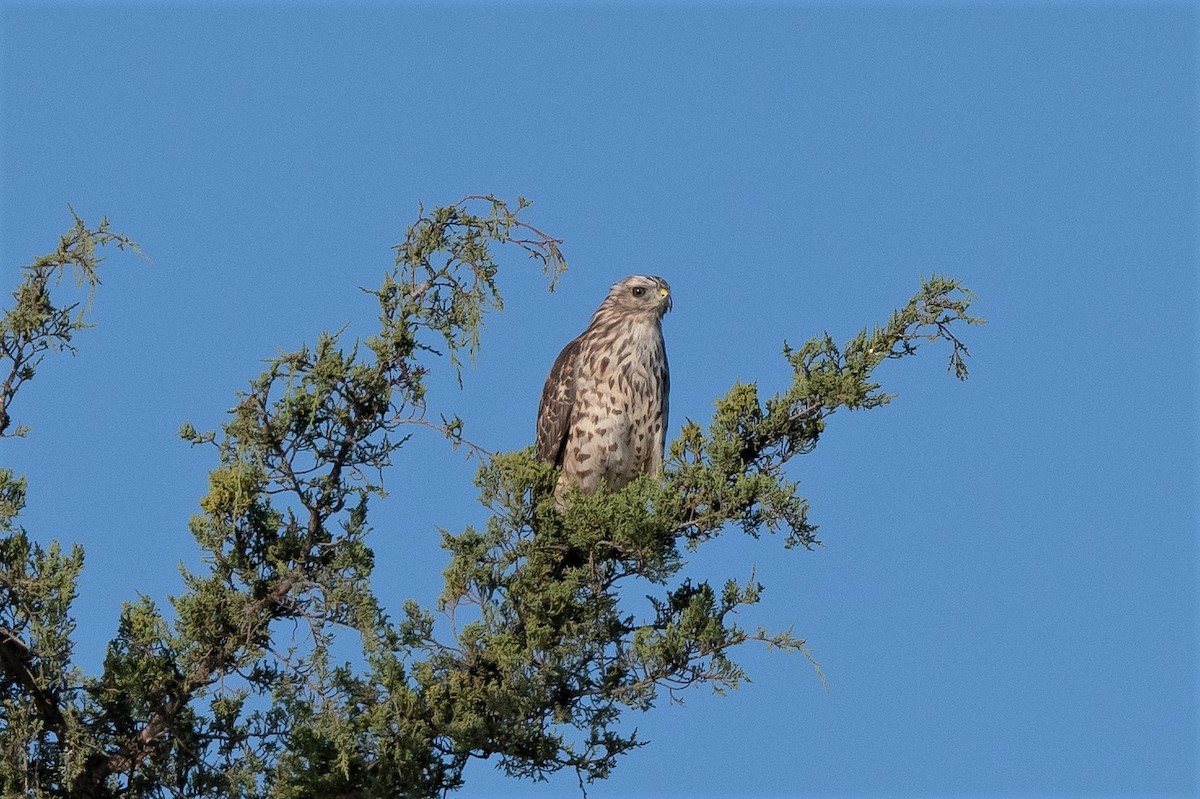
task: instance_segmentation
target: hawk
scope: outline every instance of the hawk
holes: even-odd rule
[[[643,472],[655,475],[661,473],[668,417],[669,372],[661,326],[662,316],[673,307],[669,284],[659,276],[631,275],[614,284],[584,331],[559,353],[544,385],[537,418],[536,456],[562,469],[554,492],[560,508],[567,488],[574,485],[587,494],[603,486],[615,491]]]

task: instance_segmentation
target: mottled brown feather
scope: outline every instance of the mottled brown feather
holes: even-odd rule
[[[536,438],[536,454],[539,459],[553,463],[557,468],[562,466],[564,449],[568,439],[575,396],[574,371],[583,336],[569,342],[558,355],[544,384],[538,411]]]

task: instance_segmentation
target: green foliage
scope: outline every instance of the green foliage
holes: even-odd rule
[[[0,436],[26,434],[26,428],[18,426],[14,433],[6,433],[11,423],[9,407],[16,393],[25,382],[31,380],[48,352],[63,351],[74,352],[73,335],[89,326],[86,320],[96,288],[100,282],[98,267],[102,260],[97,253],[98,248],[110,245],[139,252],[137,245],[122,234],[111,232],[108,219],[104,219],[92,230],[71,210],[75,225],[61,236],[57,249],[22,267],[22,280],[12,295],[16,303],[0,317],[0,351],[3,355],[0,372],[4,379],[0,387]],[[77,289],[84,290],[84,298],[69,304],[56,304],[51,292],[68,272],[72,275]]]
[[[396,456],[414,430],[428,427],[464,444],[462,421],[428,418],[427,359],[441,350],[455,370],[478,353],[485,314],[503,307],[492,249],[501,244],[537,259],[551,287],[564,266],[557,242],[517,217],[528,203],[472,197],[419,215],[374,297],[380,330],[362,343],[326,332],[310,347],[278,354],[241,394],[220,432],[183,425],[182,438],[212,451],[217,462],[189,527],[204,555],[202,569],[184,572],[185,591],[164,612],[147,596],[126,604],[100,676],[86,677],[71,665],[69,609],[83,554],[40,547],[12,525],[24,501],[24,480],[0,469],[0,593],[0,794],[43,797],[224,796],[236,797],[437,796],[458,787],[470,758],[493,758],[510,775],[535,779],[570,768],[584,781],[607,777],[624,753],[644,744],[628,727],[628,716],[701,685],[724,692],[747,678],[734,656],[736,648],[751,641],[808,656],[805,642],[791,633],[740,627],[738,613],[759,601],[764,588],[752,575],[711,580],[683,576],[684,554],[731,529],[784,534],[788,547],[816,544],[806,502],[783,469],[791,457],[812,451],[835,410],[878,407],[890,399],[871,378],[881,361],[913,354],[921,342],[943,340],[951,345],[951,369],[964,378],[966,349],[952,331],[969,317],[970,295],[953,280],[935,277],[885,323],[838,347],[827,334],[784,352],[793,382],[764,402],[754,384],[737,384],[717,402],[708,426],[688,421],[671,447],[662,478],[641,477],[620,491],[570,496],[561,512],[553,500],[554,470],[527,450],[483,456],[476,480],[488,517],[482,526],[441,535],[449,560],[435,607],[408,600],[394,620],[373,593],[370,506],[385,496],[383,473],[405,467]],[[45,349],[66,346],[83,319],[35,323],[18,290],[18,306],[5,318],[6,354],[30,370]],[[49,265],[80,263],[85,284],[94,277],[94,250],[79,221]],[[101,227],[90,241],[130,244]],[[47,281],[33,268],[25,280]]]
[[[81,764],[81,751],[65,746],[64,736],[80,732],[81,720],[77,705],[81,675],[71,664],[73,623],[69,613],[78,576],[83,566],[83,551],[77,546],[66,556],[56,542],[45,548],[34,542],[21,530],[6,527],[0,542],[0,689],[0,787],[4,796],[16,791],[37,795],[48,795],[61,784],[60,768]]]
[[[9,530],[13,522],[25,505],[27,483],[23,477],[16,477],[10,469],[0,468],[0,530]]]
[[[65,794],[70,774],[81,772],[94,749],[83,676],[71,662],[74,621],[69,614],[77,579],[83,567],[83,552],[77,545],[66,555],[56,541],[43,548],[15,523],[25,504],[26,480],[7,468],[0,468],[0,795],[51,796]],[[27,434],[23,425],[11,430],[10,409],[18,390],[32,379],[49,351],[74,352],[73,335],[86,327],[93,294],[100,281],[98,249],[108,245],[138,251],[137,245],[121,234],[112,232],[106,219],[91,229],[72,211],[74,226],[61,236],[57,249],[23,267],[13,303],[0,320],[0,438]],[[54,296],[63,276],[71,275],[80,298],[63,305]]]
[[[810,547],[816,543],[816,528],[807,522],[808,503],[796,493],[797,485],[786,480],[782,467],[794,456],[812,452],[825,429],[826,419],[840,408],[869,409],[887,404],[891,399],[870,376],[885,359],[898,359],[915,354],[920,343],[944,340],[952,345],[949,367],[959,379],[967,379],[966,348],[951,328],[957,323],[980,324],[984,321],[967,313],[974,296],[956,281],[936,275],[922,282],[921,290],[884,325],[864,330],[840,348],[827,333],[807,341],[798,351],[785,344],[782,351],[793,371],[791,387],[761,403],[755,384],[737,384],[717,402],[708,432],[689,420],[670,448],[667,467],[667,502],[673,503],[672,515],[681,521],[680,535],[693,547],[719,534],[726,522],[737,522],[746,533],[787,531],[787,545]]]

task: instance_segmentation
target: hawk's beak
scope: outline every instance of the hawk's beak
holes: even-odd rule
[[[672,308],[672,299],[669,290],[665,288],[659,288],[660,302],[665,306],[665,311],[670,311]]]

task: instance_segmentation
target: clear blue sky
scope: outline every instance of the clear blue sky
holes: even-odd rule
[[[779,347],[827,330],[844,339],[908,299],[924,273],[949,272],[974,289],[989,326],[968,330],[973,378],[961,385],[946,374],[944,349],[880,369],[897,401],[875,412],[835,415],[817,452],[792,465],[826,547],[809,553],[732,533],[692,561],[689,573],[718,580],[756,570],[768,589],[745,625],[795,626],[824,666],[829,693],[802,659],[748,648],[741,654],[753,683],[723,699],[703,692],[631,720],[653,744],[628,758],[591,796],[1188,795],[1197,791],[1197,12],[1191,3],[681,4],[546,4],[356,5],[40,4],[4,2],[0,11],[0,253],[5,286],[69,224],[67,202],[91,222],[104,215],[142,244],[154,264],[114,255],[77,358],[51,360],[20,396],[15,416],[33,426],[29,439],[0,441],[0,460],[31,480],[25,527],[38,539],[82,542],[89,558],[79,594],[79,662],[95,669],[123,601],[143,592],[160,601],[181,588],[176,563],[197,561],[187,527],[214,459],[175,438],[182,421],[213,428],[264,358],[346,324],[367,333],[375,310],[357,286],[376,286],[416,209],[480,192],[533,198],[528,220],[562,238],[572,268],[552,295],[526,260],[509,258],[500,282],[508,297],[461,392],[443,370],[431,396],[433,411],[462,414],[469,436],[496,451],[530,444],[539,388],[558,349],[581,329],[611,282],[632,271],[662,274],[674,285],[675,309],[664,324],[673,371],[671,425],[708,418],[712,400],[740,378],[777,390],[788,378]],[[393,493],[376,516],[377,586],[388,604],[436,595],[444,562],[434,525],[455,529],[484,518],[469,481],[475,467],[431,435],[418,437],[387,481]],[[464,797],[570,795],[573,775],[540,786],[506,780],[484,763],[470,769]]]

